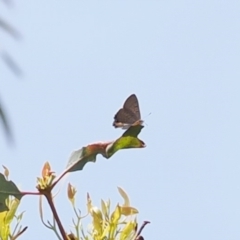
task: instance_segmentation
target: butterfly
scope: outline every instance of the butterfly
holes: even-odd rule
[[[142,125],[143,121],[142,122],[141,117],[138,100],[135,94],[133,94],[129,96],[124,103],[123,108],[122,108],[115,114],[114,119],[113,126],[116,128],[128,129],[130,126],[141,125]]]

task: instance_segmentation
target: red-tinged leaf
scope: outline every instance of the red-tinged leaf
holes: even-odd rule
[[[75,199],[76,189],[77,188],[73,187],[69,182],[67,192],[68,198],[71,202],[74,206]]]
[[[49,176],[50,176],[51,168],[50,164],[48,163],[50,162],[46,162],[43,167],[42,170],[42,177],[45,178]]]
[[[119,138],[115,141],[107,142],[103,142],[91,144],[78,150],[73,152],[71,155],[66,168],[66,172],[72,172],[82,170],[86,163],[89,162],[95,162],[97,154],[101,154],[102,156],[106,158],[110,158],[114,153],[121,149],[136,148],[141,148],[145,147],[145,143],[141,140],[137,138],[137,136],[140,132],[143,127],[144,126],[138,125],[134,126],[132,126]]]
[[[9,210],[6,204],[6,199],[11,195],[18,199],[18,200],[22,200],[21,199],[23,195],[19,190],[15,184],[11,181],[6,180],[5,176],[1,173],[0,174],[0,212]]]
[[[95,162],[96,160],[96,156],[97,154],[101,154],[104,156],[105,156],[105,152],[106,146],[110,143],[95,143],[90,145],[89,145],[86,147],[84,147],[72,153],[68,162],[67,168],[67,172],[72,172],[80,170],[82,170],[86,163],[89,162]]]

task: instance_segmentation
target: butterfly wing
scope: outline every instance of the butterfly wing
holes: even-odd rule
[[[134,115],[129,111],[125,109],[121,108],[123,109],[121,109],[116,113],[114,117],[114,121],[113,126],[118,127],[127,128],[136,122]]]
[[[113,126],[117,128],[118,127],[122,127],[120,128],[126,129],[133,125],[140,125],[144,122],[139,118],[141,118],[138,100],[135,94],[131,94],[126,100],[122,108],[115,114],[114,119]]]
[[[133,94],[129,96],[125,102],[123,108],[125,110],[128,112],[131,112],[132,118],[133,116],[135,121],[142,119],[141,118],[141,117],[139,105],[138,100],[135,94]]]

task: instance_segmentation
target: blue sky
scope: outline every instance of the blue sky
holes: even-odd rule
[[[25,75],[19,79],[0,61],[1,83],[0,95],[10,120],[15,140],[15,147],[9,146],[0,127],[1,164],[10,168],[11,178],[24,191],[35,191],[36,177],[40,175],[43,164],[48,160],[57,175],[63,170],[72,151],[93,142],[113,140],[121,135],[123,131],[112,127],[113,116],[130,94],[134,93],[138,96],[142,117],[147,124],[139,136],[146,144],[146,148],[120,151],[107,160],[99,156],[96,163],[86,165],[83,171],[73,173],[66,178],[55,201],[66,229],[71,229],[73,213],[66,197],[66,184],[70,182],[77,187],[77,204],[84,213],[86,206],[86,193],[90,193],[94,204],[100,205],[100,199],[111,199],[114,205],[122,200],[117,191],[117,186],[121,186],[129,195],[132,203],[140,212],[138,217],[139,223],[147,219],[152,223],[143,230],[145,239],[183,240],[202,239],[234,240],[240,238],[240,165],[239,161],[240,125],[239,103],[240,99],[239,63],[240,57],[240,1],[234,1],[125,1],[15,1],[13,8],[1,7],[1,16],[5,18],[21,32],[23,39],[17,42],[1,31],[1,49],[7,50],[19,63]],[[38,198],[28,196],[23,198],[20,210],[26,210],[23,223],[29,226],[24,239],[36,239],[36,232],[42,232],[41,237],[50,239],[54,235],[41,224],[38,209]],[[46,204],[46,216],[50,219],[49,209]]]

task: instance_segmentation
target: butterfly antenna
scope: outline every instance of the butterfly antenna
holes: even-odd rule
[[[144,119],[150,115],[151,115],[151,112],[147,115],[146,116]],[[147,127],[149,125],[144,121]]]

